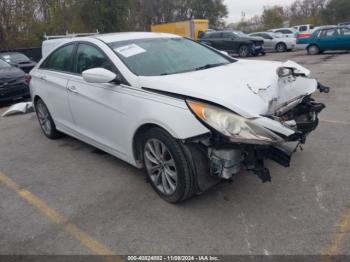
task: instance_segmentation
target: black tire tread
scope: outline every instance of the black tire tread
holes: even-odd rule
[[[51,123],[52,127],[51,132],[49,135],[47,134],[42,130],[45,136],[49,138],[50,139],[54,140],[62,137],[64,135],[56,129],[56,126],[52,117],[45,103],[42,99],[40,99],[40,98],[36,100],[34,106],[35,104],[35,110],[37,113],[36,107],[37,109],[37,104],[41,101],[46,108],[49,114],[49,119]],[[39,122],[40,128],[41,126]]]
[[[165,200],[171,203],[178,203],[190,198],[196,193],[196,187],[195,178],[193,173],[190,167],[189,161],[186,156],[179,142],[174,139],[171,135],[161,128],[156,127],[149,130],[143,135],[142,144],[142,150],[144,150],[144,147],[148,139],[155,138],[160,140],[165,143],[168,148],[172,153],[178,168],[179,168],[179,164],[183,170],[184,184],[184,188],[176,191],[175,195],[169,196],[164,195],[159,192],[151,182],[151,184],[157,193]],[[145,171],[148,177],[146,169]]]

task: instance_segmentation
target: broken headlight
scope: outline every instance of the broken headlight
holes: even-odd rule
[[[214,129],[222,134],[226,136],[233,142],[243,143],[250,144],[268,144],[278,142],[282,139],[281,138],[269,130],[263,127],[257,125],[248,119],[242,117],[228,110],[219,107],[204,103],[192,101],[187,101],[187,103],[192,112],[203,122],[208,126]]]

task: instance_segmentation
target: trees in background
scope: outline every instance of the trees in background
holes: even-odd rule
[[[0,0],[0,48],[10,48],[40,45],[44,33],[51,34],[64,34],[66,31],[71,32],[93,32],[97,30],[101,32],[114,32],[136,30],[149,30],[151,24],[163,23],[186,20],[196,18],[202,18],[209,19],[212,27],[215,28],[219,26],[223,23],[223,19],[228,13],[223,0]]]
[[[282,6],[272,6],[264,7],[262,15],[249,19],[237,24],[236,28],[246,31],[259,31],[274,28],[278,28],[284,26],[284,22],[288,22],[290,26],[305,24],[323,25],[336,24],[350,20],[350,0],[296,0],[289,6],[284,7]],[[257,25],[257,21],[260,21],[260,26]]]

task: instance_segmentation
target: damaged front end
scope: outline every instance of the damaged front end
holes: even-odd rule
[[[210,136],[196,141],[206,153],[209,160],[209,166],[211,175],[221,179],[230,180],[234,175],[239,173],[242,168],[253,172],[264,182],[270,182],[271,178],[269,170],[265,165],[265,160],[270,159],[285,167],[289,167],[292,154],[297,151],[298,147],[305,143],[308,135],[317,128],[319,121],[318,115],[325,108],[324,104],[316,102],[311,96],[311,92],[304,95],[298,96],[293,99],[275,106],[270,113],[260,117],[247,119],[236,114],[231,111],[216,105],[190,100],[187,101],[188,106],[197,118],[207,127],[212,131]],[[280,72],[279,78],[290,78],[286,81],[295,81],[299,78],[308,78],[305,74],[299,72],[295,69],[289,71],[288,75],[284,75]],[[317,87],[320,92],[329,93],[329,88],[318,83]]]

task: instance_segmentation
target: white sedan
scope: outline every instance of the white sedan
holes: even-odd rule
[[[178,202],[203,192],[223,179],[231,179],[242,167],[254,172],[263,182],[270,181],[270,174],[264,163],[264,159],[272,159],[284,166],[289,166],[291,152],[284,146],[288,142],[304,143],[307,135],[318,126],[318,115],[325,106],[314,101],[311,96],[318,88],[322,91],[329,91],[313,79],[308,78],[310,71],[293,62],[273,62],[236,60],[209,47],[175,35],[150,33],[120,33],[70,39],[58,46],[31,71],[30,89],[41,129],[48,138],[55,139],[65,133],[107,152],[139,168],[144,168],[154,190],[166,201]]]

